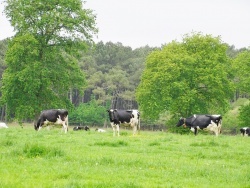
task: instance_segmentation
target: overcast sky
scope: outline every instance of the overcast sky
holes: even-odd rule
[[[92,9],[97,16],[97,26],[99,29],[98,37],[94,41],[115,42],[120,42],[125,46],[129,46],[133,48],[141,47],[147,45],[154,47],[159,47],[163,44],[169,43],[173,40],[181,40],[184,35],[193,32],[200,32],[204,34],[210,34],[213,36],[221,36],[222,40],[230,45],[235,45],[235,48],[250,47],[250,0],[86,0],[85,8]],[[0,4],[0,10],[1,14],[0,21],[0,40],[13,35],[12,28],[2,13],[4,4]]]

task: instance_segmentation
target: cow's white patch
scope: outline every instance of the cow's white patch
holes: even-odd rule
[[[193,133],[195,130],[192,126],[190,129]]]
[[[217,117],[222,116],[218,114],[213,114],[212,116]]]
[[[216,123],[211,120],[211,123],[204,129],[209,130],[215,133],[216,135],[217,137],[220,131],[220,127],[221,125],[219,122],[218,127]]]
[[[138,127],[139,131],[140,129],[140,121],[139,114],[138,110],[132,110],[132,118],[130,120],[131,127],[133,128],[133,135],[135,135]]]

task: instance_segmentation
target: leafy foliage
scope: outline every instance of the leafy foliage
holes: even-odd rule
[[[144,63],[146,56],[155,48],[144,47],[133,50],[129,47],[124,46],[120,43],[116,43],[116,44],[109,42],[105,44],[103,42],[99,42],[92,50],[86,53],[82,54],[82,58],[80,60],[80,65],[86,75],[88,81],[88,85],[84,96],[88,95],[89,100],[92,94],[96,97],[98,104],[106,105],[108,101],[112,101],[110,108],[132,108],[136,106],[135,104],[135,90],[139,83],[141,74],[144,67]],[[132,104],[128,101],[133,101],[134,103]]]
[[[98,31],[95,27],[95,17],[90,10],[82,8],[82,3],[80,0],[66,1],[47,1],[37,0],[33,1],[19,0],[6,0],[5,15],[11,19],[11,24],[17,33],[10,43],[5,60],[8,67],[3,77],[2,98],[2,103],[8,106],[8,111],[12,113],[19,120],[26,118],[32,118],[42,110],[49,108],[71,108],[71,102],[68,98],[69,92],[75,90],[82,92],[86,85],[85,77],[78,64],[77,58],[79,50],[85,50],[88,43],[92,41],[92,36]]]
[[[235,82],[238,90],[242,93],[250,93],[250,56],[250,51],[248,50],[247,50],[239,53],[233,61],[233,70],[235,73]]]
[[[227,46],[220,41],[220,38],[215,38],[209,35],[204,36],[198,33],[190,36],[186,35],[181,43],[175,42],[175,41],[165,46],[160,50],[152,52],[147,58],[146,63],[146,67],[142,75],[142,78],[136,93],[137,99],[145,117],[156,119],[158,118],[159,114],[166,110],[168,110],[174,115],[188,116],[194,113],[222,113],[226,111],[228,107],[228,100],[232,97],[233,89],[233,85],[229,79],[228,70],[230,63],[226,55]]]
[[[240,111],[239,118],[239,124],[242,128],[243,127],[249,126],[250,118],[249,113],[250,115],[250,102],[249,104],[241,106],[242,107],[238,110]]]
[[[90,102],[81,104],[72,111],[72,113],[70,113],[70,117],[69,117],[71,122],[77,122],[81,124],[90,125],[94,125],[92,124],[98,125],[102,124],[106,119],[107,117],[106,108],[97,104],[97,101],[94,99],[93,98]]]

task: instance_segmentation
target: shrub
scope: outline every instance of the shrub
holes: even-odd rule
[[[70,115],[70,121],[78,124],[93,125],[98,125],[103,122],[104,122],[107,117],[106,108],[98,105],[95,99],[92,99],[90,102],[81,104],[73,110]]]
[[[239,125],[243,127],[244,126],[249,126],[250,118],[249,113],[250,115],[250,104],[243,106],[240,107],[239,111],[240,111],[239,115],[238,119],[239,117]]]

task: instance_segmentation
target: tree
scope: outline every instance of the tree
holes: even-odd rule
[[[19,120],[26,118],[32,118],[42,110],[49,108],[66,108],[72,106],[68,98],[69,92],[75,89],[82,92],[86,85],[85,77],[78,64],[77,57],[79,50],[86,50],[87,45],[92,41],[92,37],[98,31],[95,27],[95,17],[90,10],[82,8],[82,0],[76,0],[69,1],[61,0],[57,1],[41,0],[6,0],[5,14],[10,20],[11,24],[16,32],[15,36],[10,43],[7,51],[6,58],[7,69],[3,76],[2,97],[2,103],[7,104],[8,111]]]
[[[244,50],[246,51],[241,51],[235,58],[233,61],[233,71],[235,74],[235,79],[234,79],[236,86],[237,91],[238,95],[237,97],[242,96],[240,97],[245,97],[249,98],[250,90],[250,84],[249,86],[250,80],[250,51],[248,50]],[[239,112],[240,112],[238,117],[239,121],[239,126],[245,126],[249,124],[250,116],[249,117],[250,109],[250,104],[246,104],[248,105],[243,105],[240,107]]]
[[[205,36],[199,33],[192,33],[194,34],[184,36],[183,41],[179,42],[174,41],[165,46],[160,50],[156,50],[149,55],[146,60],[146,67],[142,75],[141,81],[137,89],[136,94],[137,99],[144,118],[158,119],[160,113],[166,111],[170,111],[172,115],[184,116],[185,117],[195,113],[223,113],[227,109],[229,100],[232,96],[233,88],[233,83],[229,80],[228,69],[230,62],[226,55],[227,46],[221,42],[220,38],[215,38],[209,35]]]
[[[6,68],[6,63],[5,65],[4,59],[7,49],[8,44],[8,40],[6,39],[1,41],[0,42],[0,77],[2,77],[3,72]]]
[[[239,53],[233,61],[233,70],[235,74],[235,81],[237,89],[238,90],[243,94],[250,94],[250,56],[250,51],[248,50],[247,50]]]
[[[84,98],[82,101],[88,102],[93,94],[98,103],[104,105],[111,104],[110,108],[119,108],[123,109],[132,108],[137,108],[138,106],[135,100],[135,89],[138,85],[140,80],[141,73],[144,68],[144,64],[146,56],[154,49],[147,46],[133,50],[129,47],[122,46],[121,42],[116,44],[109,42],[105,44],[102,42],[98,42],[91,51],[84,52],[81,59],[80,57],[81,67],[86,75],[88,82],[88,86],[85,92]]]

